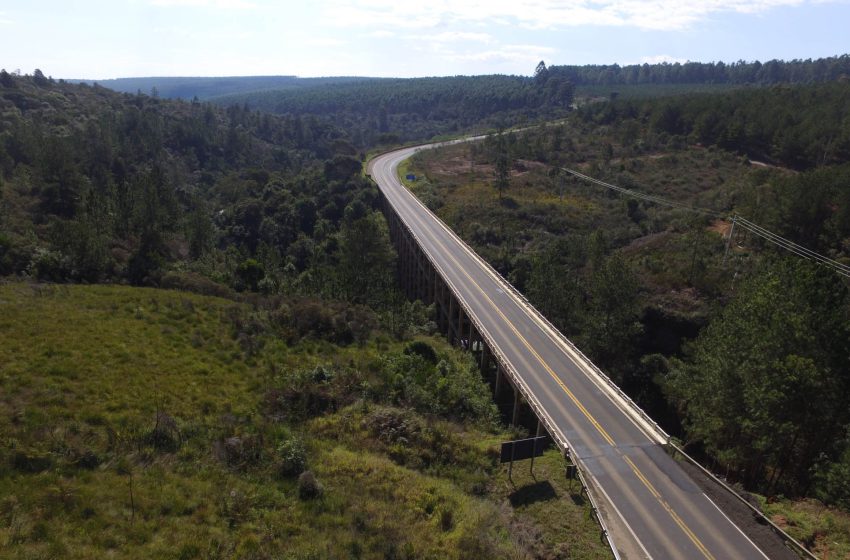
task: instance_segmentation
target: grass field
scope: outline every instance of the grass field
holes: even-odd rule
[[[462,387],[488,391],[462,353],[433,338],[419,339],[434,349],[442,364],[424,370],[404,352],[410,342],[395,341],[379,332],[361,345],[340,346],[308,338],[287,345],[274,335],[274,312],[231,301],[177,292],[119,286],[0,285],[0,558],[610,558],[585,503],[571,498],[556,453],[537,462],[535,481],[516,468],[513,485],[497,462],[497,443],[512,435],[488,420],[424,413],[418,404],[433,399],[437,407]],[[438,384],[425,380],[413,388],[423,393],[411,401],[389,395],[410,390],[412,381],[394,364],[413,364],[420,372],[441,371]],[[311,471],[317,484],[297,474],[304,469]]]

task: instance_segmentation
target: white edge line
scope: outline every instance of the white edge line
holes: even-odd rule
[[[575,455],[574,460],[582,463],[582,471],[593,482],[593,488],[602,493],[608,505],[612,508],[637,544],[648,560],[654,560],[619,509],[590,470],[585,466],[582,458]],[[562,431],[552,419],[527,386],[524,380],[514,371],[506,371],[514,379],[528,401],[533,401],[541,415],[545,417],[546,422],[559,437],[566,451],[574,448]],[[489,338],[491,342],[494,340],[492,336],[463,297],[459,293],[440,265],[432,260],[426,253],[426,257],[455,295],[461,305],[467,308],[467,313],[477,326],[483,337]],[[600,524],[610,542],[615,558],[620,558],[619,552],[614,545],[610,531],[601,519],[601,513],[597,514]],[[399,181],[398,182],[403,192],[413,200],[421,204],[417,197]],[[398,164],[390,166],[390,176],[395,178],[394,171]],[[418,236],[407,226],[409,234],[416,240]],[[508,360],[503,357],[503,361],[512,370],[514,369]],[[499,350],[491,343],[492,350],[495,354]],[[599,508],[594,506],[595,511],[599,512]],[[426,208],[432,216],[436,216]],[[589,496],[592,503],[593,498]]]
[[[508,292],[520,296],[512,298],[532,322],[537,324],[547,336],[564,354],[631,422],[640,431],[651,440],[663,445],[669,442],[669,436],[653,426],[640,415],[639,408],[632,400],[631,404],[610,386],[614,383],[609,378],[607,382],[599,377],[600,375],[585,357],[579,355],[565,336],[554,329],[536,308],[532,308],[519,291],[493,270],[491,266],[451,229],[399,180],[401,185],[423,209],[433,216],[437,222],[450,236],[455,238],[471,257],[482,265],[482,269],[499,285],[506,287]],[[441,143],[411,148],[412,154],[398,161],[399,163],[426,149],[432,149],[447,145],[480,140],[485,136],[479,136],[445,143]]]
[[[588,363],[587,358],[578,354],[569,341],[564,342],[565,336],[558,331],[553,331],[553,327],[546,321],[540,321],[542,314],[530,305],[518,291],[500,275],[479,255],[418,198],[418,197],[398,179],[398,184],[409,194],[411,199],[433,217],[440,226],[476,261],[483,265],[482,268],[496,284],[507,288],[506,292],[521,296],[512,298],[532,322],[536,323],[546,335],[609,400],[619,408],[632,423],[636,427],[652,440],[667,443],[648,422],[633,410],[638,405],[629,403],[620,395],[611,389],[609,379],[607,384]],[[595,488],[603,494],[607,502],[618,515],[647,558],[652,558],[607,493],[589,470],[584,468],[585,473],[593,482]],[[395,179],[395,171],[400,163],[423,150],[482,139],[484,136],[475,137],[411,148],[411,153],[390,167],[391,175]],[[740,534],[766,559],[771,560],[704,492],[703,495]],[[569,445],[567,438],[537,403],[551,425],[559,431],[562,440]],[[445,282],[451,284],[441,269],[432,260],[432,265],[440,271]],[[522,382],[524,393],[529,391]],[[477,319],[478,324],[484,327],[482,322]],[[378,159],[376,156],[370,163]]]
[[[702,492],[702,494],[733,527],[756,549],[766,560],[770,560],[770,558],[761,550],[759,546],[750,539],[737,524],[733,522],[719,506],[706,494]]]
[[[650,439],[662,444],[669,444],[669,435],[658,428],[654,428],[641,414],[646,414],[634,402],[625,398],[620,394],[621,390],[609,378],[603,379],[603,375],[564,335],[555,329],[541,313],[530,305],[526,298],[499,274],[479,255],[435,214],[428,209],[399,179],[399,183],[424,210],[432,215],[445,231],[459,242],[472,258],[482,264],[482,268],[497,284],[507,288],[508,292],[518,297],[512,298],[533,322],[537,323],[547,335],[582,372],[634,425]],[[399,161],[404,161],[419,151],[436,148],[446,145],[479,140],[485,136],[478,136],[449,142],[415,147],[410,155]],[[724,517],[764,556],[764,552],[750,540],[738,525],[731,521],[721,510]],[[598,485],[598,481],[587,471],[591,479]],[[612,385],[619,390],[612,390]],[[720,509],[713,501],[715,508]],[[779,531],[787,536],[785,532]],[[795,544],[800,545],[791,539]]]

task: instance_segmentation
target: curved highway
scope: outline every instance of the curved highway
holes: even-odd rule
[[[543,421],[560,447],[568,447],[571,455],[591,481],[591,490],[598,500],[619,556],[626,558],[680,559],[685,560],[757,559],[768,557],[697,487],[660,445],[663,433],[633,411],[603,380],[596,369],[558,333],[514,290],[399,182],[397,165],[419,150],[439,146],[435,145],[402,149],[375,157],[366,169],[420,246],[488,339],[545,417]]]

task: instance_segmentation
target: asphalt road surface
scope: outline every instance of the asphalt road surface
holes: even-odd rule
[[[399,182],[396,167],[419,148],[405,148],[376,157],[368,164],[368,172],[449,285],[475,319],[543,411],[553,438],[569,446],[571,455],[591,479],[617,549],[622,558],[685,559],[759,559],[768,557],[699,489],[659,444],[658,432],[625,411],[627,407],[602,384],[590,365],[541,319],[539,315]]]

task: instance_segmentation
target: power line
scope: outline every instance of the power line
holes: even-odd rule
[[[692,206],[682,203],[643,193],[630,189],[613,185],[592,177],[583,174],[577,171],[565,168],[558,168],[568,173],[582,179],[616,191],[629,196],[662,205],[685,210],[691,211],[696,213],[718,217],[723,217],[723,215],[715,211],[698,207]]]
[[[736,216],[732,218],[742,227],[762,238],[796,255],[816,262],[831,269],[840,274],[846,277],[850,277],[850,267],[778,235],[739,216]]]
[[[733,215],[727,246],[731,241],[735,226],[739,226],[767,241],[796,255],[816,262],[831,269],[843,276],[850,277],[850,267],[796,243],[742,217],[737,215]],[[557,168],[563,171],[584,180],[616,191],[627,196],[670,207],[710,216],[727,219],[725,215],[715,211],[669,200],[611,184],[567,168]]]

